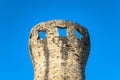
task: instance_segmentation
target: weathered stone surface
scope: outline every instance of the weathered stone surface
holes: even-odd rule
[[[38,24],[34,27],[32,29],[30,33],[29,41],[29,45],[30,53],[32,61],[34,68],[34,80],[85,80],[84,74],[85,68],[85,67],[89,53],[90,47],[90,42],[89,35],[87,29],[80,25],[76,23],[64,20],[53,20],[51,21],[43,22],[39,24]],[[57,29],[58,26],[62,28],[67,28],[67,35],[68,36],[64,37],[59,36]],[[38,32],[44,30],[46,31],[46,38],[40,39],[39,34]],[[74,32],[76,30],[77,30],[82,34],[82,38],[79,39]]]

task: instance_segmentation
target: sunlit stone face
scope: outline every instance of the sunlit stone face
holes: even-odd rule
[[[84,73],[85,67],[89,53],[90,45],[90,41],[88,31],[82,26],[76,23],[68,21],[62,20],[51,20],[53,21],[49,21],[38,24],[34,27],[32,29],[30,33],[29,42],[29,46],[30,54],[34,68],[34,80],[85,80]],[[44,32],[45,33],[41,33],[45,36],[43,38],[41,34],[40,32]],[[77,30],[77,34],[76,32]]]

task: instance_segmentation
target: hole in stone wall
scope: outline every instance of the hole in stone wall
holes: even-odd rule
[[[77,37],[80,38],[82,37],[82,34],[77,30],[74,31],[74,32]]]
[[[67,28],[64,28],[58,27],[58,30],[59,36],[64,37],[68,36],[67,35]]]
[[[41,39],[46,38],[46,31],[42,30],[40,31],[39,32],[39,38]]]

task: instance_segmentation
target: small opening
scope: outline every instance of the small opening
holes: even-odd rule
[[[74,31],[74,32],[78,38],[81,38],[82,36],[82,34],[77,30]]]
[[[59,36],[66,37],[67,33],[66,29],[67,30],[68,29],[64,28],[58,27],[58,30]]]
[[[41,39],[46,38],[46,31],[41,31],[39,32],[40,38]]]

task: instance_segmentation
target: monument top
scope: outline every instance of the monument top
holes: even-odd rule
[[[33,27],[30,33],[29,41],[29,45],[30,53],[34,68],[34,76],[35,74],[34,80],[85,80],[84,74],[85,68],[86,63],[88,58],[90,47],[90,41],[88,32],[86,28],[82,26],[77,23],[69,21],[63,20],[51,20],[53,21],[49,21],[40,23]],[[62,28],[62,29],[66,28],[66,31],[67,35],[63,37],[58,34],[62,33],[58,31],[58,28]],[[42,31],[45,31],[46,33],[46,38],[40,39],[41,37],[38,33]],[[73,33],[77,30],[80,33],[78,34],[82,34],[82,37],[80,38],[79,39],[75,33]]]

